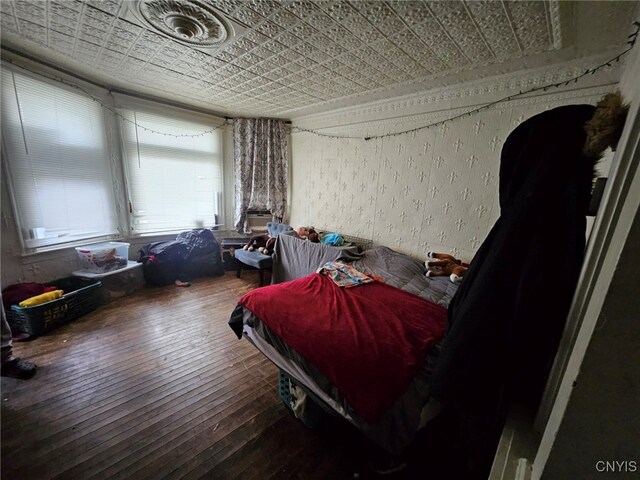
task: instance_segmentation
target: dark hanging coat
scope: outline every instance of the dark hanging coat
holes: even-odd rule
[[[595,159],[587,157],[581,151],[587,137],[583,127],[596,108],[588,105],[572,105],[546,111],[525,121],[509,135],[502,150],[499,188],[501,215],[475,256],[466,275],[449,308],[448,329],[432,378],[432,393],[439,401],[477,413],[493,408],[502,391],[535,404],[539,399],[567,317],[584,256],[586,219]]]

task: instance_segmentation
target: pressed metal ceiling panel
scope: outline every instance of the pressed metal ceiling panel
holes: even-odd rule
[[[2,0],[2,42],[5,47],[63,67],[106,85],[160,97],[232,115],[292,117],[409,93],[490,75],[570,59],[566,51],[573,50],[573,58],[598,53],[622,44],[635,8],[635,2],[447,1],[358,1],[118,0]],[[588,39],[588,32],[575,31],[576,19],[591,17],[601,27],[598,42],[583,40],[588,47],[580,48],[581,35]],[[151,18],[159,29],[144,21]]]

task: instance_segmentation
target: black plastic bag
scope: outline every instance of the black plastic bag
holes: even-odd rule
[[[174,241],[154,242],[143,246],[139,251],[140,256],[139,261],[143,263],[145,281],[148,285],[155,286],[162,286],[171,284],[182,276],[188,250],[187,245],[181,241],[173,240]]]
[[[221,254],[220,247],[211,230],[205,229],[198,229],[180,233],[176,239],[186,244],[187,250],[185,265],[182,271],[189,279],[204,276],[219,276],[224,274],[224,269]]]

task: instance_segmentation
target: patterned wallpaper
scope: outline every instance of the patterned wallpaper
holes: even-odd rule
[[[308,225],[371,239],[375,242],[422,259],[428,251],[447,252],[470,261],[499,215],[498,192],[499,158],[502,145],[509,133],[524,120],[546,109],[573,103],[593,103],[612,88],[596,87],[506,103],[497,108],[447,123],[440,127],[423,130],[409,134],[368,141],[356,139],[329,139],[306,133],[293,133],[292,138],[292,201],[290,223],[295,226]],[[401,121],[391,120],[352,124],[322,131],[326,133],[363,137],[373,130],[383,132],[406,130],[449,117],[462,111],[457,109],[411,116]]]

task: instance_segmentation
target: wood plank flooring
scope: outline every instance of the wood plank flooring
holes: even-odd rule
[[[31,381],[2,378],[1,427],[2,478],[6,480],[55,479],[194,479],[271,478],[326,479],[354,478],[353,444],[360,441],[357,433],[341,422],[331,421],[316,430],[306,429],[282,404],[276,392],[277,369],[246,340],[238,340],[226,323],[238,297],[258,285],[257,273],[245,271],[239,280],[229,271],[224,277],[196,279],[190,288],[168,287],[146,289],[112,303],[32,341],[14,343],[14,354],[38,363],[39,371]]]
[[[32,341],[14,343],[14,354],[36,362],[39,369],[34,379],[23,381],[2,377],[0,410],[1,432],[1,476],[2,480],[205,479],[262,479],[334,480],[383,478],[373,474],[366,464],[376,453],[362,435],[346,422],[330,417],[317,428],[310,431],[283,406],[277,394],[277,368],[246,340],[238,340],[226,323],[240,295],[258,286],[258,272],[245,271],[239,280],[232,271],[222,277],[196,279],[191,287],[149,288],[118,300]],[[449,427],[431,428],[405,455],[409,467],[385,479],[462,480],[454,467],[464,465],[455,452]]]

